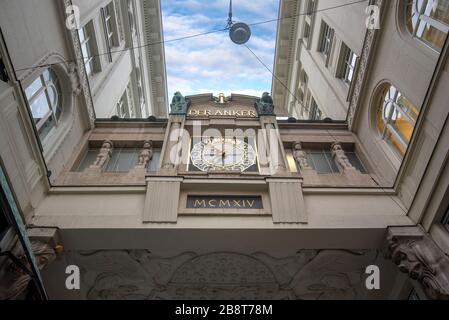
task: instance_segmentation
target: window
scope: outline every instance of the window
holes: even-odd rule
[[[366,174],[368,172],[360,159],[356,152],[351,152],[345,151],[345,154],[348,158],[352,166],[362,173]]]
[[[307,1],[306,14],[310,16],[311,15],[314,13],[315,5],[315,0],[309,0]]]
[[[408,0],[406,11],[407,23],[407,27],[410,33],[434,49],[440,51],[445,43],[446,36],[449,31],[449,1],[445,0]]]
[[[115,20],[114,4],[112,0],[102,11],[103,20],[103,24],[105,36],[106,44],[107,45],[109,61],[112,62],[112,54],[111,49],[118,45],[116,18]]]
[[[322,116],[322,112],[321,111],[316,103],[315,99],[312,96],[309,110],[309,120],[321,120]]]
[[[300,74],[300,84],[298,90],[298,99],[300,103],[304,103],[305,95],[307,91],[308,83],[308,76],[304,69],[301,69]]]
[[[133,0],[128,0],[128,11],[129,23],[132,36],[133,35],[137,35],[137,31],[136,27],[137,25],[135,17]]]
[[[108,163],[106,167],[106,172],[127,172],[131,169],[137,164],[139,155],[140,149],[134,148],[114,148],[112,154],[111,158]]]
[[[62,100],[60,83],[54,71],[50,68],[48,68],[24,90],[29,103],[34,122],[36,126],[40,139],[44,140],[51,130],[56,127],[61,116],[62,112]]]
[[[384,90],[381,101],[381,104],[377,112],[377,125],[383,139],[387,141],[398,151],[402,157],[405,153],[411,138],[420,111],[412,104],[392,85],[388,85]]]
[[[148,168],[148,172],[153,172],[151,173],[157,172],[160,159],[161,153],[161,149],[157,149],[153,148],[153,154],[152,158],[149,163]]]
[[[305,150],[307,155],[307,159],[309,164],[317,173],[322,174],[333,174],[340,173],[339,169],[333,158],[332,154],[330,150],[324,150],[315,149],[311,150]]]
[[[90,149],[85,153],[84,157],[76,171],[81,172],[89,168],[91,165],[95,163],[97,156],[99,152],[99,149]]]
[[[83,57],[87,75],[91,75],[95,71],[95,61],[96,59],[93,54],[94,50],[93,48],[95,40],[92,22],[91,21],[79,30],[78,31]]]
[[[323,22],[322,29],[321,38],[320,42],[319,49],[318,51],[322,53],[326,58],[326,62],[328,59],[331,51],[333,35],[333,29],[328,26],[325,22]]]
[[[341,79],[345,82],[350,85],[353,79],[358,58],[356,54],[343,43],[342,46],[342,57],[343,55],[342,67],[340,75]]]
[[[126,89],[122,96],[118,102],[116,107],[117,115],[121,118],[130,118],[130,116],[129,105],[128,100],[127,92]]]
[[[307,39],[309,38],[310,34],[310,26],[308,22],[305,22],[304,27],[303,33],[303,37],[306,43],[307,43]]]

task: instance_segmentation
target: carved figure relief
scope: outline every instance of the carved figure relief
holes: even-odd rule
[[[307,159],[307,155],[305,151],[303,151],[301,142],[295,142],[293,145],[293,156],[296,162],[299,166],[300,170],[311,170],[312,168],[309,164]]]
[[[104,141],[95,161],[93,165],[90,166],[90,168],[95,169],[100,169],[104,168],[104,167],[110,159],[112,154],[113,145],[111,141],[105,140],[107,141]]]
[[[338,165],[344,170],[342,171],[352,170],[356,170],[356,168],[352,166],[352,165],[349,160],[344,151],[342,148],[341,143],[337,142],[336,142],[332,144],[332,153],[333,157]]]
[[[389,229],[386,241],[386,257],[392,260],[398,267],[401,272],[409,274],[410,278],[418,281],[422,286],[426,294],[430,299],[449,300],[449,259],[446,255],[426,234],[416,227],[397,227]]]
[[[145,169],[147,168],[149,163],[153,156],[153,151],[152,142],[150,141],[145,141],[144,144],[143,148],[139,154],[138,163],[136,166],[136,168]]]

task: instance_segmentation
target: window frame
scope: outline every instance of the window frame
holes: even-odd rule
[[[307,159],[308,163],[313,169],[318,174],[342,174],[342,172],[335,161],[334,160],[330,148],[326,149],[324,148],[313,148],[309,149],[303,149],[306,154]],[[315,162],[311,156],[311,154],[318,155],[322,155],[327,165],[330,170],[326,172],[317,170],[319,169]]]
[[[136,147],[127,148],[121,147],[115,147],[112,151],[111,157],[108,162],[105,166],[104,168],[104,172],[109,173],[127,173],[131,171],[138,163],[138,159],[139,155],[141,149]],[[120,162],[120,157],[123,153],[124,150],[128,151],[132,151],[133,155],[129,163],[128,162],[129,167],[125,170],[123,169],[119,169]],[[116,156],[116,160],[114,164],[113,161]]]
[[[422,33],[426,32],[428,25],[436,29],[441,32],[448,34],[449,32],[449,25],[426,14],[427,6],[428,8],[429,1],[437,1],[435,0],[422,0],[421,8],[418,8],[418,2],[415,0],[409,0],[405,7],[405,13],[407,30],[411,33],[412,37],[417,39],[435,51],[440,52],[442,48],[438,48],[435,44],[428,40],[423,37],[425,35],[418,35],[422,26],[421,22],[424,22],[424,27]],[[411,6],[411,12],[408,11]],[[410,31],[410,24],[412,29]],[[418,15],[415,17],[413,16]]]
[[[35,78],[29,84],[24,90],[25,96],[27,100],[34,123],[40,139],[43,141],[47,138],[51,131],[58,127],[63,111],[63,99],[61,82],[55,70],[50,67],[48,67]],[[42,97],[44,95],[48,110],[45,115],[40,118],[36,118],[32,107],[35,102]],[[27,92],[39,79],[40,87],[36,90],[29,93]],[[44,131],[46,123],[51,123],[51,127],[48,131]],[[48,90],[53,90],[54,92],[53,103],[51,100],[51,96]],[[47,71],[49,80],[45,80],[45,74]],[[48,122],[51,118],[53,123]],[[53,77],[56,81],[52,81]]]
[[[114,1],[112,1],[105,6],[106,7],[101,8],[101,12],[103,25],[103,29],[108,57],[109,62],[112,62],[112,48],[119,46],[118,33],[117,23],[115,9]]]
[[[311,96],[309,108],[309,112],[308,119],[312,121],[321,120],[322,116],[322,112],[312,94]]]
[[[128,101],[127,95],[125,90],[125,92],[121,97],[117,103],[116,108],[117,114],[120,118],[125,119],[123,118],[128,118],[130,117]]]
[[[350,87],[352,83],[356,74],[359,58],[357,54],[353,51],[342,41],[341,58],[341,66],[339,74],[339,78],[346,84]],[[350,76],[352,70],[352,76]]]
[[[397,87],[389,83],[387,83],[381,93],[378,109],[376,109],[376,113],[382,112],[381,118],[383,122],[383,130],[380,130],[379,123],[377,123],[377,127],[383,141],[387,142],[401,157],[403,156],[402,152],[394,145],[388,137],[390,133],[406,152],[410,141],[399,132],[399,128],[396,128],[393,123],[393,118],[398,117],[399,114],[411,125],[414,131],[419,115],[419,109],[414,120],[408,115],[406,110],[404,110],[405,106],[402,106],[398,101],[401,97],[405,99],[405,97]],[[379,116],[377,113],[376,118],[376,121],[379,122]],[[393,98],[391,95],[392,90],[394,90]],[[387,110],[389,105],[390,105],[389,110]]]
[[[318,48],[318,52],[320,52],[323,56],[325,60],[326,67],[327,67],[329,63],[333,45],[334,39],[334,29],[329,26],[323,19],[322,23],[320,35],[320,39]]]
[[[84,60],[85,67],[87,76],[91,76],[99,71],[97,58],[95,54],[95,49],[96,40],[95,31],[93,27],[93,21],[90,21],[83,26],[83,27],[78,30],[78,37],[79,35],[81,49]],[[84,54],[84,49],[88,54],[87,58]],[[83,33],[83,37],[79,34],[82,32]]]

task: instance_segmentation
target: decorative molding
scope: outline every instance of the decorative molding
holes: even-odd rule
[[[352,94],[350,97],[349,104],[348,116],[347,120],[349,128],[352,128],[354,124],[355,118],[357,114],[361,95],[364,88],[365,82],[369,68],[377,34],[381,30],[371,29],[367,29],[362,50],[361,56],[359,59],[359,64],[357,67],[357,72],[355,76],[355,83],[353,87]],[[386,1],[382,0],[374,0],[372,5],[377,5],[380,9],[380,17],[382,14],[384,5]]]
[[[108,251],[81,252],[79,251],[67,253],[67,262],[80,266],[82,295],[88,299],[173,299],[177,300],[194,299],[214,299],[289,300],[306,299],[310,300],[331,299],[365,299],[367,292],[364,281],[365,266],[375,263],[378,255],[377,251],[365,251],[355,252],[339,250],[301,250],[296,255],[284,258],[276,258],[261,252],[246,254],[234,252],[215,252],[204,254],[187,252],[171,257],[159,257],[145,250],[112,250]]]
[[[392,227],[388,229],[385,246],[385,255],[395,263],[403,273],[409,274],[410,278],[418,281],[422,286],[425,293],[430,299],[441,300],[449,300],[449,257],[437,246],[433,240],[418,227]]]
[[[84,95],[84,99],[88,115],[90,127],[93,128],[95,123],[95,113],[93,103],[91,97],[90,88],[87,75],[84,66],[84,59],[82,54],[81,45],[77,34],[78,30],[74,29],[69,31],[73,45],[73,52],[75,56],[74,65],[75,63],[81,89]],[[64,0],[64,10],[66,13],[66,19],[69,15],[68,16],[66,8],[72,5],[71,0]]]

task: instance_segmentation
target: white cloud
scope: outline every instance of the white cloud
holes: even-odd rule
[[[180,91],[185,95],[214,92],[237,93],[260,96],[262,92],[271,90],[272,76],[244,46],[239,46],[231,42],[226,32],[218,32],[179,41],[168,42],[165,46],[169,92],[170,97],[176,91]],[[214,17],[220,14],[224,7],[227,11],[228,1],[222,0],[210,1],[206,3],[193,0],[185,0],[181,1],[167,0],[162,2],[164,9],[164,37],[166,41],[195,34],[199,34],[224,27],[223,23]],[[275,29],[268,32],[258,29],[253,34],[248,45],[268,66],[272,68],[275,43]],[[263,17],[273,16],[275,9],[259,6],[256,1],[240,1],[238,6],[241,12],[251,12],[247,21],[258,18],[263,20]]]

